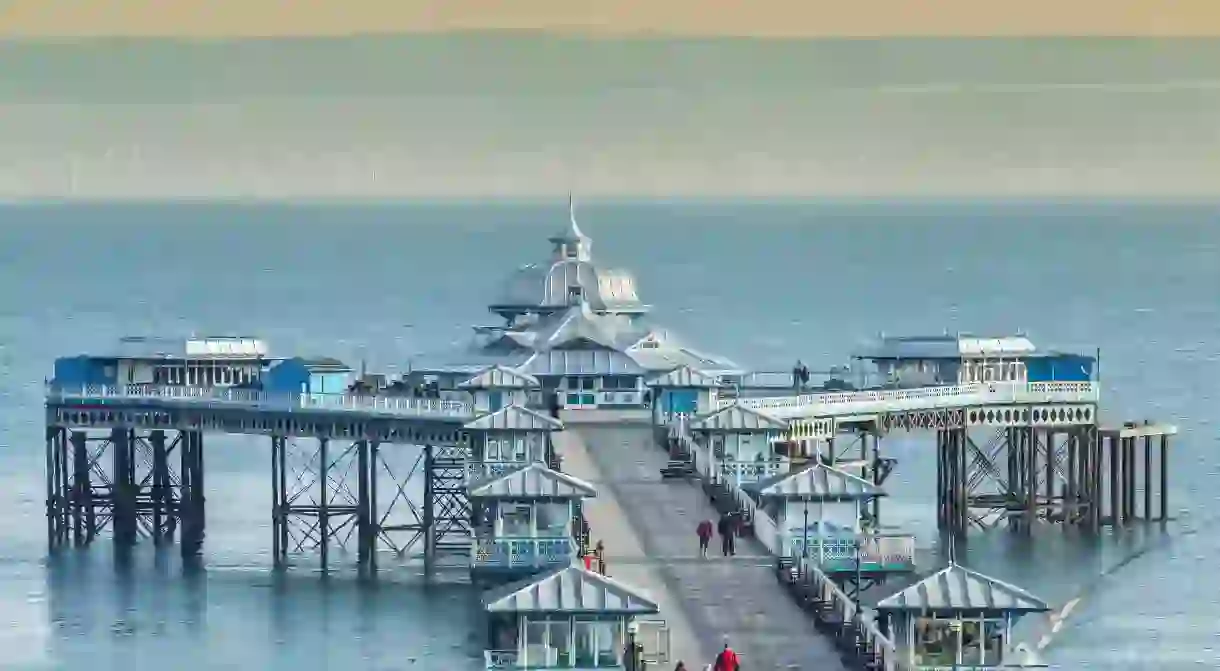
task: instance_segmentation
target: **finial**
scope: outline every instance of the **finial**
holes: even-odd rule
[[[573,237],[580,239],[584,237],[577,222],[575,212],[575,201],[573,193],[569,191],[569,201],[570,231]]]
[[[948,562],[950,567],[956,566],[956,538],[950,538],[948,548],[948,555],[949,553]]]

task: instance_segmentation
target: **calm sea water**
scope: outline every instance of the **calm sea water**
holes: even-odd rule
[[[56,355],[103,350],[119,335],[234,332],[263,335],[280,351],[336,356],[387,369],[465,337],[471,324],[492,321],[483,308],[505,272],[548,253],[545,237],[564,223],[565,207],[551,205],[276,206],[11,206],[0,209],[0,606],[0,667],[18,669],[126,669],[160,664],[174,669],[477,669],[469,656],[480,645],[471,595],[463,587],[421,585],[411,565],[394,571],[375,589],[340,576],[324,584],[306,569],[278,577],[270,572],[269,490],[265,451],[240,440],[209,442],[209,528],[204,571],[186,576],[173,559],[142,550],[128,563],[116,563],[107,545],[47,559],[42,504],[41,386]],[[1220,662],[1215,565],[1220,553],[1216,479],[1220,436],[1214,418],[1220,364],[1220,206],[921,204],[646,205],[608,204],[585,207],[581,221],[603,263],[632,267],[660,319],[699,346],[756,367],[783,369],[798,357],[813,365],[839,363],[857,342],[876,333],[1028,330],[1041,344],[1101,350],[1106,410],[1113,420],[1152,418],[1178,422],[1184,431],[1173,447],[1171,505],[1181,519],[1167,530],[1084,543],[1052,532],[1032,549],[1000,537],[972,543],[970,562],[1059,603],[1087,588],[1082,609],[1047,653],[1058,667],[1108,669],[1214,668]],[[927,439],[895,436],[885,447],[901,461],[888,516],[928,537],[933,489]]]

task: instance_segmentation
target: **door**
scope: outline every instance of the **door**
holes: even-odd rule
[[[639,627],[637,634],[637,642],[641,647],[641,658],[647,669],[657,664],[662,666],[670,664],[670,632],[665,621],[656,619],[637,620]]]

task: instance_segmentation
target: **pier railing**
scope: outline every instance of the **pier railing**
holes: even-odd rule
[[[905,411],[1011,403],[1078,403],[1097,402],[1099,395],[1097,384],[1092,382],[995,382],[902,389],[868,390],[847,392],[814,393],[768,397],[721,399],[717,403],[722,408],[737,402],[743,406],[762,410],[781,418],[809,417],[866,414],[889,411]]]
[[[71,403],[109,405],[157,404],[210,405],[246,407],[252,410],[287,411],[316,410],[419,417],[434,417],[440,419],[463,419],[473,417],[473,408],[469,403],[450,400],[387,396],[366,396],[335,393],[280,393],[243,389],[188,386],[136,385],[85,385],[68,387],[48,384],[46,390],[46,401],[54,403]]]
[[[553,537],[549,538],[500,536],[477,538],[473,539],[471,555],[473,568],[518,569],[516,568],[541,568],[570,563],[575,555],[574,542],[569,537]]]
[[[897,646],[884,634],[872,610],[858,606],[855,601],[812,561],[798,559],[792,565],[786,579],[806,590],[814,599],[827,606],[844,625],[854,623],[859,635],[864,652],[876,665],[871,668],[887,671],[908,671],[908,667],[900,662]]]
[[[807,539],[797,529],[789,532],[794,535],[789,541],[790,557],[807,557],[817,563],[824,572],[834,573],[856,570],[857,557],[862,571],[895,571],[910,570],[915,567],[915,537],[909,534],[863,534],[858,537],[851,536],[819,538],[815,535],[809,535]],[[807,554],[801,550],[803,542],[806,546]],[[858,554],[856,545],[859,541]]]
[[[527,465],[528,461],[467,461],[465,467],[467,485],[480,481],[497,477],[509,471]]]
[[[732,481],[738,487],[745,483],[757,482],[765,478],[785,473],[789,470],[789,462],[785,459],[777,459],[773,458],[760,461],[732,461],[722,460],[716,465],[716,469],[722,478]]]

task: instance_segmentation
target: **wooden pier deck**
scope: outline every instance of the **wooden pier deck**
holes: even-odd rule
[[[555,437],[564,457],[564,470],[597,485],[599,494],[586,511],[594,539],[604,539],[608,572],[652,591],[662,604],[662,614],[671,628],[673,660],[683,659],[688,668],[699,669],[712,660],[727,638],[747,669],[816,669],[823,671],[846,669],[831,641],[814,631],[813,625],[775,579],[772,559],[753,539],[739,539],[737,558],[721,559],[717,538],[713,543],[711,558],[705,561],[697,556],[696,526],[701,519],[716,520],[716,513],[697,483],[661,479],[659,473],[666,460],[665,453],[651,444],[651,429],[644,425],[573,426]]]

